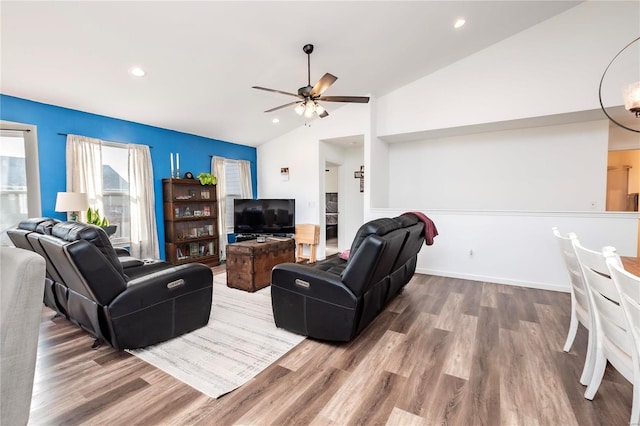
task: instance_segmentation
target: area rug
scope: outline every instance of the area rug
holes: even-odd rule
[[[212,398],[217,398],[243,385],[306,338],[303,336],[297,335],[276,327],[273,318],[270,293],[270,287],[251,293],[226,287],[226,273],[214,276],[213,295],[213,303],[210,320],[207,326],[166,342],[141,349],[127,351],[151,364]]]

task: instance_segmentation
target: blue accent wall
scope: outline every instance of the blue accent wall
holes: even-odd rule
[[[162,196],[162,179],[170,176],[170,153],[180,153],[180,171],[182,176],[187,171],[191,171],[196,177],[199,172],[210,171],[210,156],[214,155],[232,159],[250,160],[251,164],[252,182],[255,199],[257,191],[256,148],[127,121],[37,102],[0,94],[0,119],[37,126],[38,139],[39,167],[43,216],[66,220],[66,214],[54,212],[57,192],[66,191],[66,136],[57,133],[74,134],[116,142],[150,145],[151,152],[154,182],[156,219],[158,226],[158,235],[160,246],[160,255],[164,260],[164,230]]]

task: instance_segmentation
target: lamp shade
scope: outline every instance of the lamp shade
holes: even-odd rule
[[[58,192],[57,195],[55,209],[56,212],[77,212],[86,210],[89,206],[87,197],[86,193],[68,192]]]

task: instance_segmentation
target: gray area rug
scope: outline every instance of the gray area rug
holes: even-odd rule
[[[210,320],[207,326],[177,338],[147,348],[127,351],[151,364],[212,398],[217,398],[243,385],[306,338],[275,327],[273,318],[270,293],[270,287],[251,293],[226,287],[226,274],[214,275],[213,302]]]

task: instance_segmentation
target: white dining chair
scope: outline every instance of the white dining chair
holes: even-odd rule
[[[588,331],[588,339],[586,356],[582,374],[580,379],[580,383],[586,386],[590,382],[595,360],[595,340],[594,336],[595,330],[591,325],[592,321],[589,297],[584,281],[583,273],[576,255],[573,244],[579,241],[573,232],[563,236],[555,226],[552,230],[558,244],[568,275],[571,291],[571,318],[567,337],[563,349],[564,352],[569,352],[575,339],[579,323],[583,325]]]
[[[607,263],[612,279],[620,295],[620,299],[622,307],[627,319],[633,340],[632,356],[634,380],[631,418],[629,424],[636,425],[640,424],[640,277],[634,275],[624,270],[622,266],[611,259],[607,259]]]
[[[635,383],[633,362],[632,363],[633,340],[628,322],[620,302],[620,295],[610,276],[609,268],[607,262],[621,265],[620,259],[613,247],[605,247],[602,252],[598,252],[584,248],[578,243],[574,243],[575,250],[583,271],[585,282],[590,298],[595,326],[596,347],[594,369],[591,380],[584,394],[586,399],[593,400],[603,378],[607,361],[629,381],[633,384]]]

